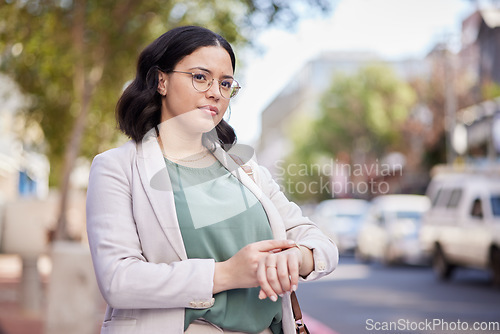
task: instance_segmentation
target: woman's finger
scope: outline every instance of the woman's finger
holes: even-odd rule
[[[299,259],[297,258],[293,261],[288,261],[288,269],[290,277],[290,289],[285,290],[287,291],[294,291],[296,290],[298,286],[299,270]],[[300,249],[296,248],[294,248],[289,251],[294,251],[295,253],[300,252]],[[297,257],[302,256],[301,254],[297,254]]]
[[[283,293],[291,290],[290,276],[289,269],[289,263],[294,261],[292,253],[292,259],[289,254],[284,253],[277,255],[277,269],[276,271],[278,282],[280,286],[280,290],[279,294],[283,294]]]
[[[268,258],[273,258],[269,256],[263,259],[264,260],[259,263],[259,267],[257,271],[258,281],[262,291],[268,297],[273,301],[277,301],[277,294],[271,285],[271,283],[269,280],[269,274],[273,275],[273,270],[276,277],[276,265],[272,260],[268,260]],[[259,297],[263,295],[260,293]],[[274,279],[276,282],[276,278]]]
[[[268,297],[265,292],[261,289],[260,289],[258,298],[261,299],[261,300],[266,298]]]
[[[287,255],[284,251],[280,253],[274,254],[268,256],[266,262],[266,269],[267,279],[271,287],[276,294],[281,295],[290,289],[290,286],[287,261],[288,263]],[[289,289],[284,289],[284,287],[287,288]]]
[[[294,247],[295,243],[294,241],[290,240],[262,240],[264,241],[259,241],[252,244],[258,251],[262,252],[266,252],[280,250],[287,249],[291,247]]]

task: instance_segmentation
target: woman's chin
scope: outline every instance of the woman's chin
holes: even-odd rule
[[[221,121],[221,119],[218,114],[213,116],[199,109],[196,109],[189,112],[184,113],[170,118],[165,121],[167,123],[171,126],[183,128],[189,132],[202,133],[208,132],[214,129],[217,124]]]
[[[191,124],[190,127],[194,132],[205,133],[210,131],[214,129],[216,125],[213,119],[198,119]]]

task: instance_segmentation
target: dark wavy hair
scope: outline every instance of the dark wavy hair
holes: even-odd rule
[[[234,73],[236,60],[231,46],[223,37],[205,28],[194,26],[185,26],[175,28],[163,34],[144,49],[138,59],[136,77],[124,91],[116,106],[116,116],[119,129],[138,143],[148,131],[160,124],[161,120],[161,96],[157,90],[159,79],[158,71],[167,73],[173,70],[178,62],[201,47],[212,46],[221,46],[227,51],[231,59],[233,71]],[[221,120],[214,131],[204,134],[204,142],[219,142],[226,151],[236,143],[236,135],[233,128],[225,121]]]

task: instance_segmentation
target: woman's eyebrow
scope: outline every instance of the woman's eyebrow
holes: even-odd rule
[[[212,70],[211,72],[210,70],[200,66],[198,66],[196,67],[191,68],[188,70],[193,70],[198,69],[209,73],[213,76]],[[230,75],[225,75],[223,76],[222,77],[222,78],[226,79],[230,78],[228,79],[234,79],[234,77]]]

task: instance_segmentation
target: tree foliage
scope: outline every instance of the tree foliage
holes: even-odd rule
[[[415,100],[415,95],[411,87],[396,77],[391,68],[380,65],[361,68],[354,76],[339,76],[335,78],[330,88],[323,96],[320,108],[321,115],[315,126],[319,142],[319,149],[327,153],[336,154],[341,151],[354,152],[371,152],[376,155],[381,155],[390,150],[397,150],[401,141],[401,127],[406,119]]]
[[[31,121],[39,122],[44,132],[51,164],[51,185],[58,185],[61,180],[64,153],[73,134],[75,118],[80,114],[83,103],[89,103],[88,117],[84,118],[86,128],[82,155],[89,157],[109,147],[118,134],[114,130],[114,106],[125,82],[133,76],[135,60],[140,50],[157,36],[174,26],[190,24],[203,25],[223,35],[236,46],[244,45],[251,36],[250,24],[266,24],[274,20],[286,23],[291,21],[296,14],[290,5],[297,2],[236,0],[140,1],[127,0],[119,1],[80,0],[10,0],[0,6],[0,70],[11,76],[32,101],[26,113]],[[312,1],[316,8],[327,9],[326,1]]]
[[[482,85],[481,90],[483,100],[487,100],[494,99],[500,97],[500,84],[493,82],[487,82]]]
[[[323,0],[297,0],[293,1],[269,0],[155,0],[145,1],[123,0],[0,0],[0,70],[14,79],[31,102],[25,112],[29,120],[40,123],[44,135],[51,167],[50,184],[60,186],[63,200],[69,186],[69,176],[77,157],[81,155],[89,157],[114,145],[118,135],[115,130],[114,107],[125,83],[133,77],[136,58],[140,50],[165,31],[176,26],[191,24],[202,25],[224,36],[236,47],[247,44],[256,28],[262,27],[272,22],[292,23],[297,13],[297,5],[308,3],[312,8],[325,10],[330,2]]]
[[[403,149],[403,126],[416,99],[414,91],[408,84],[396,77],[391,68],[381,65],[373,65],[362,68],[353,75],[336,75],[332,80],[332,84],[322,96],[319,105],[319,112],[317,118],[308,120],[300,119],[300,131],[292,131],[293,152],[288,157],[288,161],[298,161],[310,166],[321,166],[322,162],[356,163],[362,163],[382,156],[390,151]],[[312,183],[322,186],[332,174],[325,175],[325,168],[315,168],[313,173],[306,175],[288,175],[286,180],[287,184]],[[333,196],[331,191],[312,191],[291,196],[298,200],[310,200],[317,201]]]

